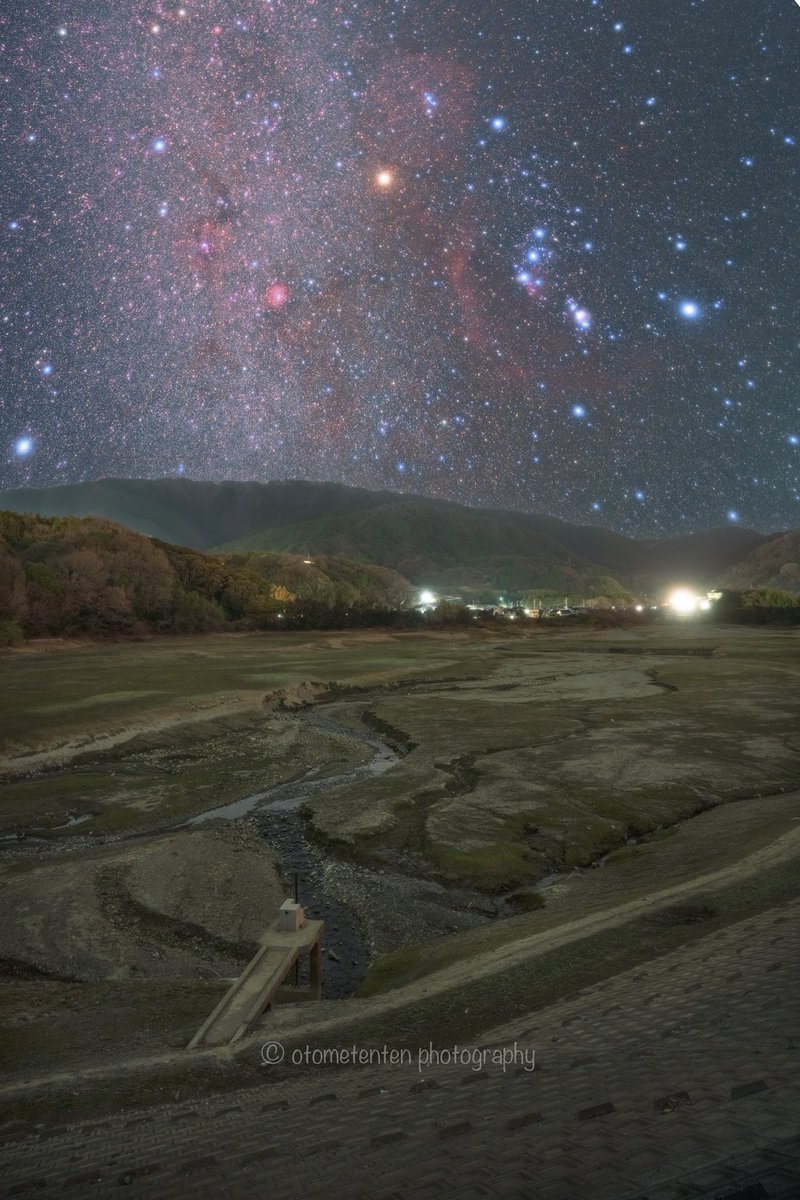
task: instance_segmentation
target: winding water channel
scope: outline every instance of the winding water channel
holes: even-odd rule
[[[297,876],[299,899],[309,916],[325,922],[323,950],[323,996],[338,999],[353,993],[374,957],[397,947],[510,915],[515,911],[504,896],[493,897],[465,889],[451,888],[427,878],[426,864],[414,862],[408,855],[385,853],[382,866],[368,867],[341,859],[307,838],[303,808],[313,797],[384,774],[400,760],[401,753],[364,724],[364,698],[337,702],[335,716],[347,712],[347,723],[320,714],[319,707],[296,714],[296,719],[323,735],[337,735],[368,749],[369,758],[346,770],[326,774],[324,762],[299,777],[194,817],[189,826],[215,819],[236,819],[248,815],[258,823],[288,885]]]
[[[277,858],[284,878],[290,882],[296,878],[299,899],[309,917],[325,921],[325,936],[323,947],[323,995],[327,998],[339,998],[352,994],[366,971],[372,956],[366,934],[353,909],[342,901],[330,885],[325,856],[306,836],[302,808],[313,795],[382,774],[396,763],[400,756],[390,745],[370,733],[341,725],[312,713],[298,717],[308,726],[321,732],[343,735],[367,747],[371,753],[370,759],[346,771],[331,775],[322,775],[323,767],[312,768],[298,778],[198,815],[186,823],[190,827],[212,820],[237,819],[251,814]]]
[[[247,817],[256,823],[275,858],[289,895],[296,879],[298,898],[310,918],[324,921],[323,958],[323,996],[333,999],[351,995],[376,956],[413,942],[427,940],[514,913],[507,898],[446,886],[429,878],[429,865],[408,852],[385,849],[379,861],[370,866],[349,860],[310,840],[306,832],[306,806],[314,799],[378,777],[398,763],[404,751],[389,743],[367,722],[369,698],[363,692],[325,707],[318,705],[292,714],[318,746],[318,764],[292,779],[203,812],[177,825],[109,837],[110,844],[150,839],[157,834],[195,828],[212,821],[234,821]],[[5,838],[18,854],[58,853],[63,846],[38,836],[33,828]],[[74,832],[80,837],[92,814],[69,818],[63,828],[78,826]],[[91,764],[63,771],[69,776],[91,769]],[[92,848],[107,841],[102,837],[91,841]]]

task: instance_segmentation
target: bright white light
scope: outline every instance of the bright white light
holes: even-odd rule
[[[696,611],[698,604],[698,596],[687,588],[678,588],[671,595],[668,602],[670,607],[677,613],[681,615],[690,615]]]
[[[33,443],[31,438],[26,436],[18,438],[14,445],[14,452],[19,457],[26,457],[32,453],[33,447]]]
[[[436,603],[436,595],[429,590],[423,590],[420,594],[419,600],[420,604],[431,605]]]
[[[635,606],[635,612],[640,613],[644,611],[643,605],[639,604]]]

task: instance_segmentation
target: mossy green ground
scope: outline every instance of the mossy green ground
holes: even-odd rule
[[[80,833],[129,832],[163,826],[258,791],[295,774],[304,757],[295,740],[270,728],[263,702],[265,695],[314,679],[364,687],[411,676],[466,673],[473,665],[463,651],[463,638],[453,643],[461,652],[454,657],[448,640],[437,637],[356,633],[348,636],[289,633],[285,635],[215,635],[204,638],[173,638],[134,644],[41,646],[0,654],[0,834],[24,831],[64,838]],[[91,819],[76,827],[67,822],[82,817]],[[350,762],[353,756],[342,749],[341,761]],[[125,690],[111,690],[122,680]]]
[[[374,697],[371,708],[374,719],[411,750],[398,766],[376,780],[312,800],[313,829],[361,858],[378,862],[385,848],[423,858],[441,880],[495,893],[527,887],[553,871],[586,866],[623,845],[629,837],[650,834],[721,803],[800,788],[800,763],[796,731],[800,724],[800,638],[796,635],[705,628],[703,641],[690,626],[675,626],[645,634],[546,639],[500,645],[470,680],[443,687],[422,684],[407,693]],[[706,649],[708,657],[694,657],[697,648]]]
[[[156,713],[189,712],[207,704],[220,704],[223,700],[259,702],[266,692],[311,679],[364,683],[440,671],[453,664],[452,646],[463,649],[464,641],[413,634],[356,633],[345,634],[305,633],[234,635],[156,639],[141,643],[69,643],[40,644],[0,654],[0,755],[12,755],[41,748],[62,739],[119,727]]]

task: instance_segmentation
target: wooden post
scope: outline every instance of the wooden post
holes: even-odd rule
[[[317,999],[321,999],[321,989],[320,952],[320,941],[318,939],[311,948],[309,958],[310,986],[310,991],[313,998]]]

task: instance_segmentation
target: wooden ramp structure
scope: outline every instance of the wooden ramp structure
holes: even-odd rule
[[[277,920],[267,929],[258,951],[189,1043],[187,1049],[232,1043],[244,1036],[251,1030],[265,1010],[274,1002],[287,977],[302,957],[309,956],[309,985],[306,989],[293,988],[290,999],[299,1000],[321,999],[321,982],[319,952],[324,922],[306,920],[302,907],[288,899],[280,908]]]

